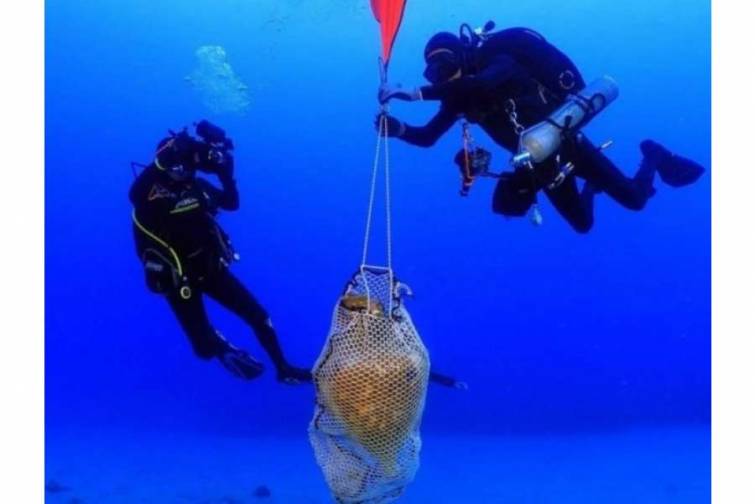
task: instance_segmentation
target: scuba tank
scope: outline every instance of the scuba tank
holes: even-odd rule
[[[521,133],[519,152],[511,162],[517,166],[529,163],[540,163],[558,151],[562,141],[565,136],[583,127],[593,118],[617,98],[619,93],[617,84],[612,78],[605,76],[598,79],[577,94],[571,95],[567,101],[544,121],[533,126]]]

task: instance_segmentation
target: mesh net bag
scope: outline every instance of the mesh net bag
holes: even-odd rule
[[[317,394],[315,413],[309,428],[309,436],[318,463],[337,502],[347,504],[375,504],[395,501],[412,480],[418,468],[421,443],[419,428],[424,407],[430,365],[427,352],[401,300],[401,284],[395,282],[390,270],[371,270],[362,268],[349,283],[335,308],[328,338],[313,370]]]

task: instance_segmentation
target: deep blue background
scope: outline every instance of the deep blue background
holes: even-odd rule
[[[117,426],[238,433],[288,432],[303,436],[314,405],[312,387],[287,388],[274,382],[271,372],[253,384],[236,381],[216,364],[197,361],[163,300],[147,292],[133,248],[127,190],[132,180],[130,160],[150,161],[154,146],[166,131],[205,117],[224,126],[237,143],[237,174],[243,207],[221,219],[244,259],[234,269],[270,310],[286,351],[294,362],[310,366],[324,342],[334,301],[359,260],[374,142],[377,30],[366,0],[227,0],[95,2],[48,0],[46,50],[46,364],[48,428]],[[468,393],[432,388],[423,425],[430,432],[590,431],[642,424],[710,422],[710,172],[694,187],[677,190],[662,186],[643,212],[630,212],[602,195],[596,202],[596,227],[587,237],[573,233],[545,202],[543,227],[534,228],[527,219],[507,220],[490,213],[491,181],[479,181],[468,199],[458,197],[459,176],[451,161],[460,144],[458,127],[430,151],[392,142],[395,267],[417,295],[409,306],[436,369],[460,376],[471,385]],[[588,129],[593,140],[615,139],[609,154],[630,175],[639,164],[638,143],[648,136],[691,158],[710,165],[710,4],[705,0],[577,1],[410,0],[392,64],[391,77],[408,85],[421,84],[422,47],[431,33],[493,18],[502,26],[534,27],[574,58],[588,80],[606,73],[615,77],[621,86],[621,98]],[[207,43],[224,46],[236,71],[250,87],[252,106],[244,117],[211,115],[183,79],[194,68],[194,49]],[[257,342],[239,321],[213,306],[215,324],[231,339],[261,355]],[[393,113],[416,124],[430,118],[436,104],[394,104]],[[508,156],[493,148],[496,166],[503,166]],[[494,145],[478,130],[477,139],[490,149]]]

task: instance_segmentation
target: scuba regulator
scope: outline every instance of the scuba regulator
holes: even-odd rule
[[[495,21],[489,20],[484,26],[473,29],[468,23],[464,23],[460,26],[459,33],[459,37],[465,46],[473,48],[478,48],[489,38],[496,26]]]

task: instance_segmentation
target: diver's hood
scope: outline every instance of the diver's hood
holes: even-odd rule
[[[424,52],[425,61],[429,62],[430,57],[434,54],[442,50],[456,54],[461,55],[464,46],[460,38],[455,34],[448,32],[440,32],[431,37],[426,46]]]
[[[182,166],[188,169],[194,169],[196,164],[194,158],[199,148],[197,140],[184,131],[165,138],[158,143],[155,159],[163,169],[171,169]]]
[[[425,78],[431,83],[436,84],[447,81],[463,70],[464,62],[464,45],[460,38],[452,33],[448,32],[441,32],[431,37],[425,48],[424,55],[426,66],[424,73]]]
[[[196,169],[196,163],[194,157],[196,141],[187,134],[183,132],[165,138],[159,142],[157,148],[155,156],[155,164],[159,170],[163,172],[175,181],[183,181],[191,179],[195,175]]]
[[[173,142],[175,142],[174,137],[167,137],[159,142],[155,158],[162,169],[171,169],[179,165],[183,164],[183,158],[182,153],[178,150]]]

